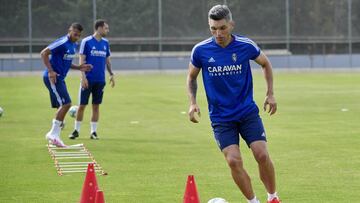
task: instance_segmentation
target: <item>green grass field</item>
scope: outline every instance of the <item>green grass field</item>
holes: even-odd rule
[[[66,144],[84,143],[109,175],[97,177],[100,188],[104,190],[106,202],[137,203],[182,203],[187,175],[194,174],[202,203],[213,197],[223,197],[231,203],[246,202],[232,180],[227,166],[214,141],[207,113],[207,105],[201,82],[199,86],[198,100],[203,115],[199,124],[192,124],[182,112],[187,112],[188,106],[185,84],[185,74],[170,75],[160,74],[138,75],[124,75],[118,74],[116,88],[106,87],[98,132],[101,139],[97,141],[89,140],[89,123],[90,109],[87,109],[79,140],[68,140],[67,136],[73,129],[73,118],[66,117],[66,127],[61,134]],[[275,92],[279,108],[277,114],[271,117],[261,112],[268,137],[270,153],[276,168],[278,191],[284,203],[305,203],[322,202],[326,203],[349,202],[360,202],[360,73],[287,73],[281,72],[275,74]],[[77,174],[58,176],[45,146],[44,134],[49,130],[54,112],[50,107],[47,90],[39,77],[0,77],[0,106],[6,111],[0,120],[0,202],[79,202],[85,174]],[[243,141],[240,147],[257,196],[264,202],[266,197],[266,192],[258,177],[257,165]],[[265,92],[265,83],[259,71],[254,74],[255,97],[258,104],[262,104]],[[66,81],[74,103],[77,103],[78,76],[70,76]],[[137,120],[139,124],[130,124]]]

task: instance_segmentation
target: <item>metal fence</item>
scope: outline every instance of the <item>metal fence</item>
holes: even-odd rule
[[[265,50],[281,50],[284,54],[313,56],[338,54],[343,55],[350,55],[348,66],[354,65],[352,56],[360,52],[360,0],[204,0],[134,0],[130,1],[122,0],[0,0],[0,33],[2,37],[0,41],[0,53],[28,53],[30,59],[44,47],[55,39],[65,34],[69,25],[73,22],[80,22],[84,27],[84,36],[91,34],[93,30],[93,21],[98,18],[107,19],[111,28],[109,38],[113,52],[161,52],[189,52],[195,43],[209,36],[209,30],[207,22],[207,12],[215,4],[227,4],[232,11],[235,24],[235,33],[247,36],[253,39]]]

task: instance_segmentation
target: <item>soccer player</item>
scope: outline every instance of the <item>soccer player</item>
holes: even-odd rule
[[[110,55],[110,49],[108,40],[104,37],[108,35],[109,30],[109,26],[105,20],[100,19],[95,21],[94,28],[95,30],[93,35],[91,35],[83,39],[80,46],[80,63],[85,63],[85,61],[93,66],[92,70],[86,73],[82,72],[81,86],[79,91],[80,97],[80,103],[76,117],[75,125],[74,130],[69,136],[70,139],[75,139],[79,136],[80,128],[85,108],[88,103],[89,97],[91,93],[92,96],[92,115],[90,125],[91,126],[90,137],[92,139],[99,139],[96,131],[99,118],[99,106],[102,102],[103,97],[103,93],[105,85],[105,65],[110,76],[110,83],[113,88],[115,84],[114,75],[111,68]]]
[[[209,113],[215,139],[220,149],[224,155],[230,169],[234,181],[249,203],[260,203],[256,197],[252,187],[250,178],[246,171],[243,167],[243,163],[239,147],[239,137],[241,136],[251,150],[258,164],[260,177],[268,193],[268,203],[279,203],[280,201],[277,195],[275,181],[275,171],[267,149],[266,136],[262,122],[259,116],[259,110],[253,99],[253,92],[252,75],[249,60],[253,60],[261,66],[264,73],[267,86],[267,91],[264,104],[265,112],[269,106],[268,112],[272,115],[277,111],[277,105],[274,97],[272,67],[270,62],[266,56],[253,41],[245,37],[232,34],[234,26],[231,12],[226,5],[216,5],[209,10],[208,17],[208,21],[212,37],[201,42],[195,45],[192,51],[187,80],[188,95],[190,100],[189,117],[190,121],[196,123],[199,121],[195,115],[201,112],[196,100],[197,86],[197,76],[201,70],[208,103]]]
[[[76,47],[76,43],[80,38],[83,27],[78,23],[72,23],[68,30],[68,34],[56,40],[41,51],[41,57],[46,67],[43,76],[43,80],[50,93],[51,104],[53,108],[57,108],[58,109],[52,123],[52,128],[46,135],[46,139],[50,141],[53,144],[59,147],[64,147],[66,146],[60,138],[61,125],[63,122],[65,116],[71,106],[71,100],[66,87],[65,78],[70,68],[88,72],[91,68],[91,65],[87,64],[76,65],[72,64],[72,61],[75,56]]]

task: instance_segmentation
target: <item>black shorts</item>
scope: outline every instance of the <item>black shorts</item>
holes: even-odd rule
[[[105,84],[105,82],[90,82],[89,80],[88,84],[88,88],[85,89],[81,87],[81,83],[80,86],[80,90],[79,94],[80,98],[80,105],[87,105],[91,93],[92,97],[92,104],[100,104],[102,103],[103,95]]]

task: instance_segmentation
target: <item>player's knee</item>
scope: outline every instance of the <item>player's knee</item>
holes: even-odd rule
[[[255,154],[255,158],[258,163],[260,164],[261,163],[267,163],[269,160],[270,162],[270,160],[269,156],[267,152],[259,152]]]
[[[241,169],[242,167],[242,162],[241,158],[233,156],[230,156],[226,157],[227,162],[230,168],[233,169]]]
[[[66,110],[70,109],[71,105],[71,103],[67,103],[69,104],[65,104],[61,106],[61,108],[66,109],[68,109]]]

